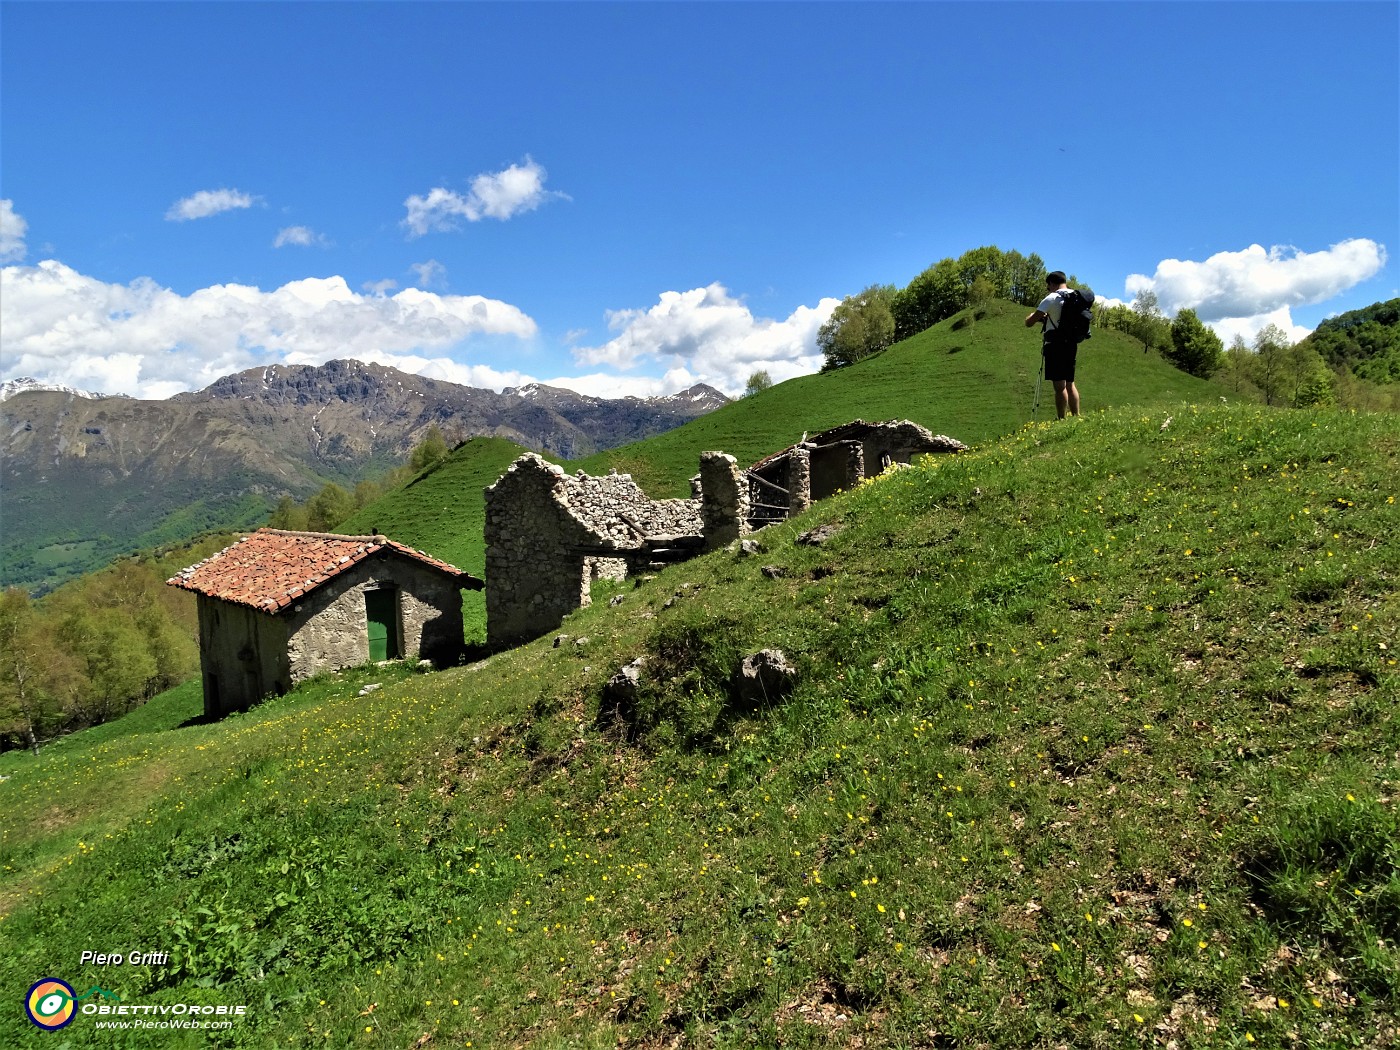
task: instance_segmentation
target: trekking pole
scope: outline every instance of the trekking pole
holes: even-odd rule
[[[1037,421],[1038,410],[1041,394],[1041,388],[1044,376],[1045,361],[1043,353],[1037,382],[1036,391],[1033,409],[1033,422]]]

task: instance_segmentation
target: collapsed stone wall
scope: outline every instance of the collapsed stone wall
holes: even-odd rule
[[[702,530],[699,499],[651,500],[627,473],[594,477],[580,472],[574,476],[563,475],[566,504],[569,512],[601,541],[610,542],[623,549],[635,549],[650,535],[698,535]]]
[[[503,645],[529,640],[556,627],[568,613],[587,604],[593,579],[623,579],[647,561],[649,544],[658,538],[695,538],[704,534],[700,499],[651,500],[628,474],[595,477],[581,473],[571,476],[534,453],[522,455],[485,493],[486,592],[488,644]]]
[[[966,444],[945,435],[935,435],[923,427],[905,419],[874,423],[856,420],[809,437],[756,463],[749,471],[754,510],[751,520],[759,527],[806,510],[812,502],[853,487],[869,476],[877,475],[891,464],[908,464],[915,455],[966,451]]]
[[[588,585],[583,548],[593,540],[589,532],[569,511],[565,471],[533,454],[522,455],[485,493],[485,521],[484,526],[487,623],[488,644],[511,645],[540,635],[581,604]]]
[[[701,471],[699,478],[701,512],[705,549],[710,550],[727,545],[748,532],[751,500],[749,484],[739,469],[735,457],[716,451],[708,451],[701,454]]]
[[[906,463],[917,453],[960,451],[967,446],[906,421],[871,424],[856,420],[781,451],[745,470],[723,452],[703,452],[691,499],[651,500],[628,474],[572,475],[532,452],[521,456],[485,493],[487,640],[493,646],[517,644],[555,629],[571,611],[589,603],[590,584],[597,579],[622,579],[659,561],[678,560],[730,543],[757,527],[802,512],[815,500],[852,486],[890,462]]]

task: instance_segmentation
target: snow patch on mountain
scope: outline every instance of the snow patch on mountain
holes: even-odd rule
[[[110,397],[128,397],[128,395],[111,395],[99,392],[84,391],[60,384],[46,383],[31,377],[16,377],[18,378],[0,383],[0,403],[22,393],[33,392],[54,392],[65,393],[72,397],[80,397],[86,399],[100,399]]]

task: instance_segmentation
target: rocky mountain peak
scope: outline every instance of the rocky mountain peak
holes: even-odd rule
[[[432,381],[384,366],[368,364],[351,359],[336,359],[319,366],[277,364],[254,368],[220,378],[201,391],[178,394],[172,400],[192,401],[233,400],[252,400],[273,404],[301,404],[358,403],[373,399],[381,394],[387,386],[409,386],[418,389],[433,385]]]

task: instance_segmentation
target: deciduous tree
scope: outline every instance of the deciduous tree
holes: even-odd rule
[[[28,593],[18,588],[9,588],[0,595],[0,730],[17,733],[36,755],[46,727],[58,714],[57,705],[44,686],[42,675],[45,655],[53,645],[38,627]]]
[[[354,498],[337,484],[328,483],[310,500],[306,508],[307,514],[307,528],[313,531],[328,531],[350,516],[355,510]]]
[[[427,430],[422,441],[414,447],[410,456],[410,465],[415,472],[421,472],[435,466],[448,456],[450,449],[439,427],[434,423]]]
[[[1243,337],[1237,334],[1233,339],[1229,348],[1223,353],[1220,380],[1238,396],[1257,396],[1257,390],[1252,380],[1254,365],[1253,356]]]
[[[1290,403],[1295,407],[1305,407],[1335,404],[1335,393],[1332,373],[1321,356],[1307,342],[1300,342],[1288,348],[1284,356],[1284,363],[1287,385],[1290,389]]]
[[[306,531],[308,524],[308,516],[306,508],[298,504],[288,495],[284,494],[279,500],[267,523],[273,528],[292,531]]]
[[[1203,324],[1193,310],[1184,308],[1179,310],[1170,327],[1170,360],[1181,370],[1201,378],[1208,378],[1220,369],[1223,344],[1217,335]]]
[[[747,380],[744,397],[751,396],[772,387],[773,383],[768,371],[760,369],[752,373]]]
[[[891,305],[895,290],[892,286],[872,285],[857,295],[849,296],[840,303],[818,333],[817,342],[825,358],[823,372],[854,363],[889,346],[894,341],[895,325]]]
[[[1137,294],[1131,307],[1133,315],[1128,332],[1142,343],[1145,351],[1154,349],[1165,356],[1171,348],[1170,326],[1160,309],[1157,295],[1151,289],[1143,289]]]
[[[1287,401],[1287,392],[1285,370],[1286,365],[1285,356],[1292,343],[1286,333],[1276,324],[1268,324],[1256,334],[1253,344],[1255,354],[1254,381],[1264,396],[1266,404],[1273,405]]]

